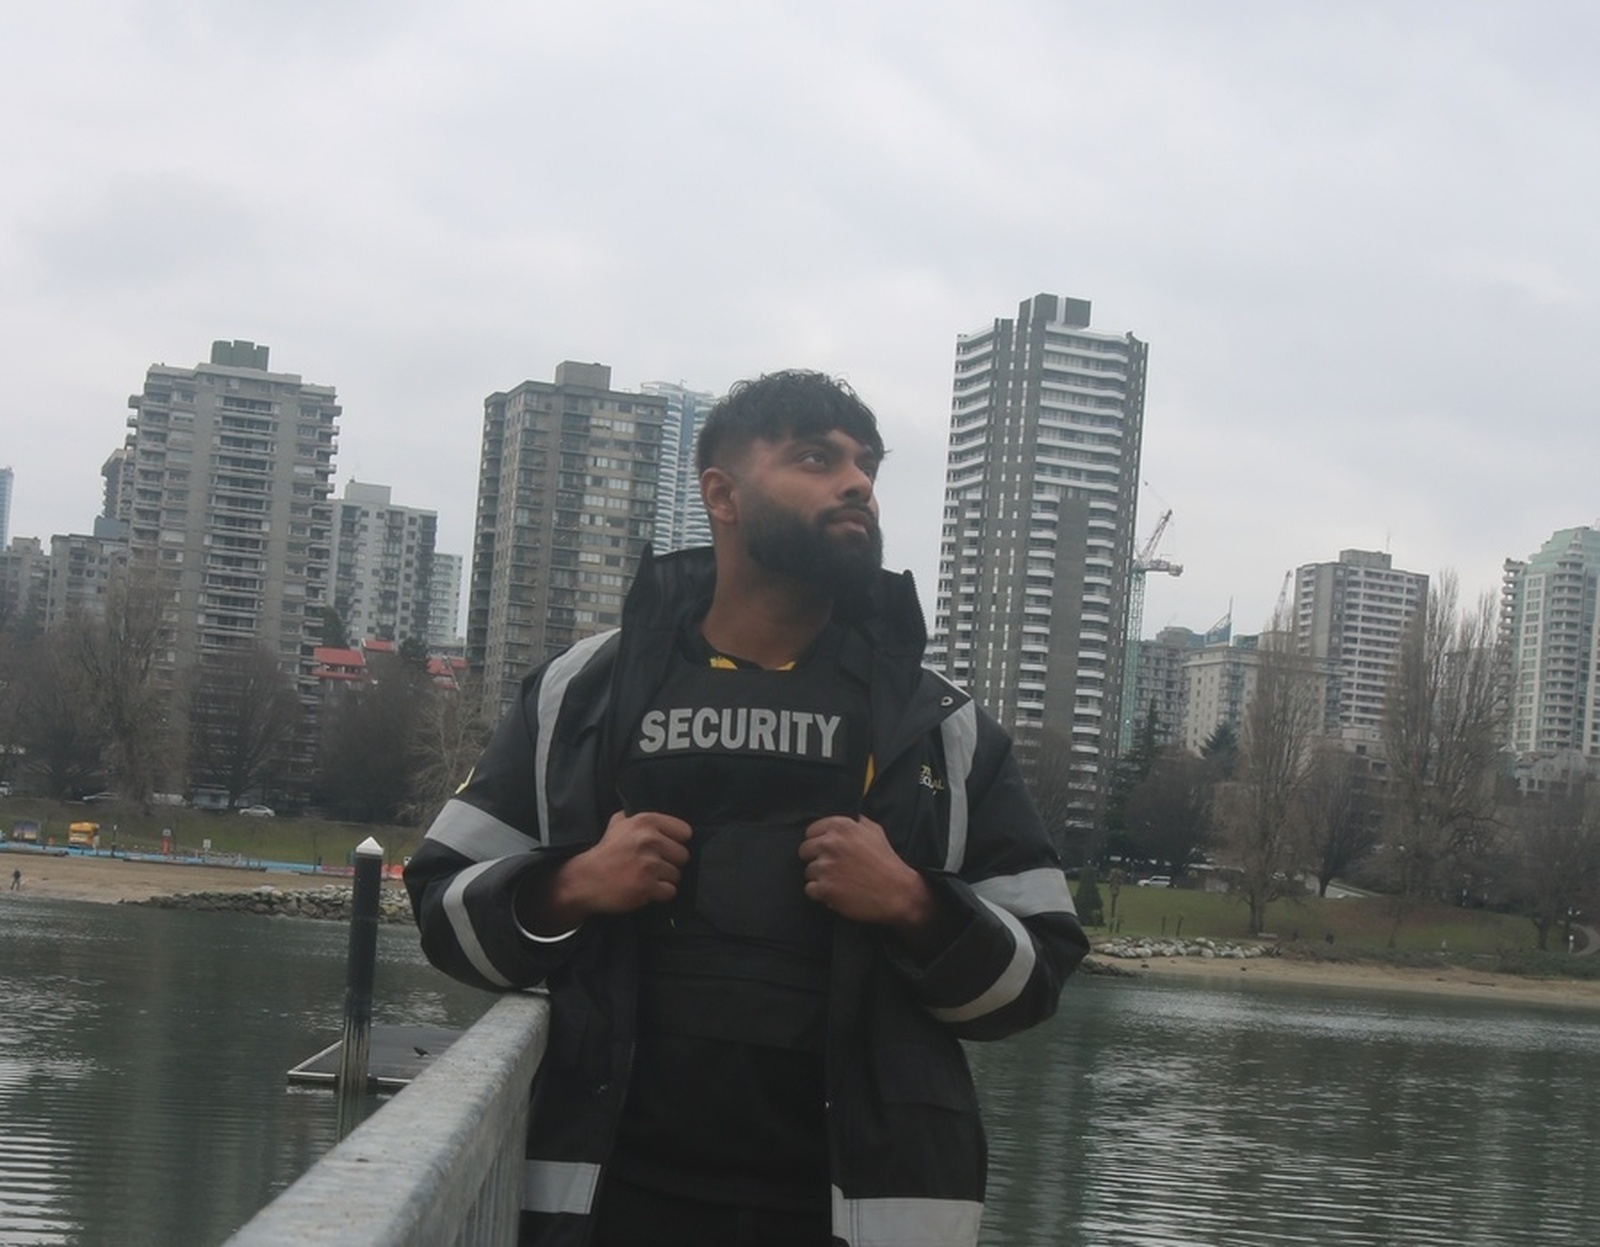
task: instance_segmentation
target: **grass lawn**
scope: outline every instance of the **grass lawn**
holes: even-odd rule
[[[42,839],[65,845],[69,823],[79,822],[99,823],[101,850],[109,850],[113,842],[130,851],[162,852],[164,830],[171,830],[174,855],[199,856],[209,839],[211,854],[257,860],[337,866],[345,863],[357,845],[371,835],[384,847],[386,863],[400,863],[420,842],[423,829],[342,822],[308,817],[249,817],[233,812],[207,812],[181,807],[154,806],[148,815],[135,804],[116,802],[89,804],[22,798],[0,799],[0,828],[8,834],[18,819],[38,820]]]
[[[1284,945],[1327,957],[1384,957],[1446,954],[1453,958],[1532,952],[1535,944],[1535,930],[1527,919],[1506,914],[1438,905],[1410,906],[1399,926],[1393,951],[1388,946],[1395,919],[1394,898],[1382,897],[1327,900],[1311,897],[1299,901],[1276,901],[1268,910],[1268,928]],[[1248,910],[1242,899],[1230,895],[1185,889],[1122,887],[1113,913],[1109,887],[1100,885],[1108,926],[1090,929],[1091,938],[1109,938],[1113,935],[1231,940],[1247,939]]]

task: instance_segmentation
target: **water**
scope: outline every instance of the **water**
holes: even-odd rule
[[[1590,1247],[1600,1242],[1600,1163],[1591,1146],[1600,1124],[1594,1073],[1600,1054],[1600,1014],[1545,1008],[1264,984],[1081,980],[1070,983],[1061,1018],[1016,1040],[970,1049],[985,1097],[991,1132],[991,1188],[984,1243],[1185,1247],[1196,1244],[1528,1245]]]
[[[1070,983],[1060,1018],[1022,1038],[969,1049],[988,1110],[992,1190],[982,1238],[987,1247],[1237,1244],[1474,1244],[1590,1247],[1600,1241],[1600,1165],[1589,1145],[1600,1133],[1600,1096],[1591,1088],[1600,1048],[1600,1014],[1230,981],[1222,985],[1083,979]],[[283,1071],[338,1037],[347,930],[332,924],[28,900],[0,905],[0,1247],[214,1247],[333,1144],[333,1102],[327,1091],[288,1088]],[[377,1021],[466,1026],[490,1001],[425,967],[409,928],[381,929]]]
[[[285,1071],[339,1037],[349,929],[339,924],[64,902],[26,901],[0,904],[0,1247],[99,1247],[207,1247],[219,1243],[333,1145],[335,1132],[333,1097],[325,1090],[288,1087]],[[448,980],[422,963],[411,928],[380,928],[375,1021],[468,1026],[491,1000]]]

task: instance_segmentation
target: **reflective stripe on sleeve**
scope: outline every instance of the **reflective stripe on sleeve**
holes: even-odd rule
[[[977,1241],[983,1205],[973,1201],[906,1197],[892,1198],[847,1199],[836,1186],[832,1191],[833,1226],[836,1236],[851,1247],[969,1247]]]
[[[450,799],[428,829],[427,837],[477,862],[528,852],[537,846],[537,842],[508,824],[459,799]]]
[[[973,764],[977,741],[977,719],[975,705],[969,701],[941,722],[940,728],[946,771],[945,777],[950,803],[950,813],[945,870],[957,874],[964,863],[968,828],[968,781]]]
[[[1043,867],[1008,876],[998,876],[971,883],[972,890],[981,898],[1021,918],[1026,918],[1043,913],[1076,913],[1063,871],[1054,867]]]
[[[525,1211],[546,1214],[563,1214],[586,1215],[591,1213],[600,1175],[600,1167],[594,1164],[543,1160],[528,1160],[524,1168],[522,1206]]]
[[[1031,937],[1018,918],[992,902],[980,897],[983,903],[1005,926],[1011,935],[1014,946],[1013,956],[1002,972],[986,990],[966,1004],[950,1008],[930,1008],[929,1013],[938,1020],[949,1023],[965,1022],[995,1012],[1020,996],[1029,981],[1036,963],[1036,954]]]
[[[465,868],[453,877],[443,897],[442,906],[458,946],[476,970],[487,980],[497,986],[510,988],[513,984],[494,967],[483,948],[472,925],[465,903],[465,892],[476,878],[495,865],[495,861],[487,861]]]
[[[559,712],[568,686],[596,652],[617,634],[614,629],[578,642],[549,663],[540,682],[537,704],[536,741],[534,765],[538,827],[547,845],[551,834],[546,777],[552,742]]]

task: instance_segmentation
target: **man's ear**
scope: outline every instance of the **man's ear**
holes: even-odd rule
[[[711,466],[700,475],[700,487],[702,499],[708,516],[714,524],[731,525],[737,523],[738,509],[735,495],[736,484],[732,475],[722,468]]]

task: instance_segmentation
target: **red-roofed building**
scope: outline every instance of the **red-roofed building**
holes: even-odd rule
[[[322,685],[364,682],[368,679],[365,657],[361,650],[355,649],[319,646],[314,649],[315,675]]]

